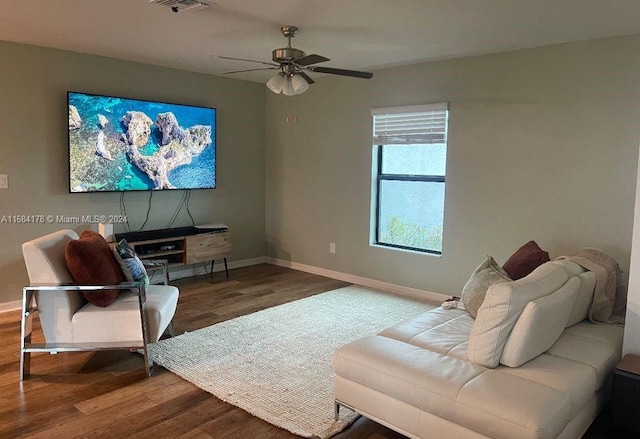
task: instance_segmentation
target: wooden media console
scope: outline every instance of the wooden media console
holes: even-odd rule
[[[216,259],[224,259],[226,275],[228,279],[227,257],[231,252],[231,235],[228,230],[219,232],[207,232],[162,238],[150,239],[144,239],[144,232],[137,234],[135,238],[131,240],[127,239],[127,234],[122,234],[118,239],[126,239],[129,244],[136,252],[141,260],[167,260],[167,267],[181,266],[211,261],[211,272]]]

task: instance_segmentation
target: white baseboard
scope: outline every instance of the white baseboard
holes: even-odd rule
[[[275,258],[270,258],[270,263],[280,266],[306,272],[323,276],[355,284],[403,295],[416,298],[442,302],[450,298],[450,296],[419,289],[403,286],[382,281],[344,273],[313,266],[298,263]]]
[[[17,300],[15,301],[0,303],[0,313],[2,313],[12,311],[20,310],[22,306],[22,300]]]

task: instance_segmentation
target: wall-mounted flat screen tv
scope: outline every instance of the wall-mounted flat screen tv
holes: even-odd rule
[[[67,92],[69,116],[68,140],[69,162],[69,191],[73,193],[84,192],[216,188],[216,108],[182,105],[73,92]]]

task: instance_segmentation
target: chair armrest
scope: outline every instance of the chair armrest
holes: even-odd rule
[[[35,283],[28,286],[24,287],[24,291],[89,291],[113,289],[136,289],[140,290],[145,285],[140,281],[138,282],[126,282],[115,285],[87,285],[65,284],[50,284],[42,283],[44,284]]]
[[[135,293],[138,297],[141,311],[146,303],[146,287],[142,281],[136,282],[125,282],[115,285],[87,285],[65,284],[34,283],[29,286],[23,287],[23,312],[26,316],[32,312],[37,311],[37,307],[32,306],[32,300],[34,292],[49,292],[72,291],[90,291],[111,290],[115,289],[120,290],[129,290]]]

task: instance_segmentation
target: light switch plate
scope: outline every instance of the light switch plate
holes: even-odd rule
[[[8,175],[6,174],[0,174],[0,189],[4,188],[8,188]]]

